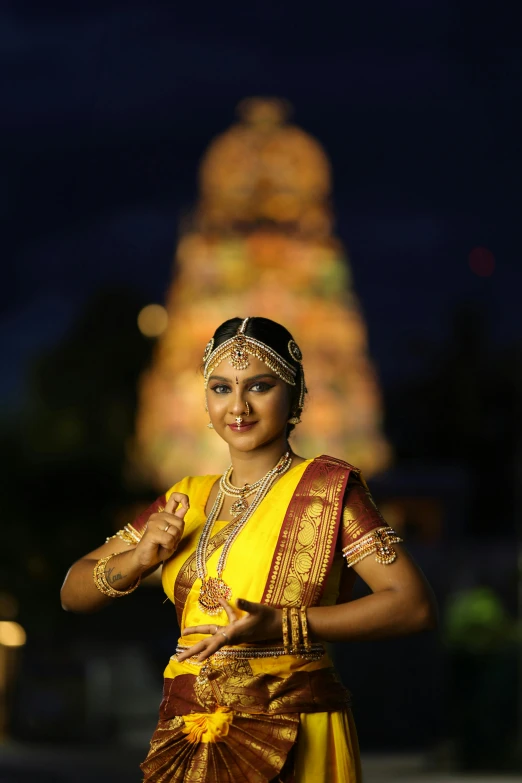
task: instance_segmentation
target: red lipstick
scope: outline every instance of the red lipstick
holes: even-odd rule
[[[243,433],[248,431],[254,426],[256,422],[253,422],[249,423],[243,423],[240,425],[236,424],[236,423],[228,425],[231,430],[238,433]]]

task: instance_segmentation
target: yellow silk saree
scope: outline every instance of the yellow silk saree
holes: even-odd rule
[[[147,757],[141,766],[146,783],[180,782],[247,783],[361,783],[361,774],[357,739],[350,707],[350,695],[339,680],[326,652],[315,647],[315,655],[265,655],[268,644],[226,646],[202,665],[188,659],[180,663],[173,654],[165,670],[164,696],[160,708],[160,718]],[[308,606],[336,602],[341,582],[344,601],[354,578],[351,572],[341,581],[342,560],[341,546],[356,542],[370,531],[385,526],[356,468],[333,458],[322,457],[299,464],[282,476],[259,506],[230,550],[224,577],[232,592],[232,602],[239,598],[282,606]],[[175,555],[163,566],[162,583],[167,597],[175,603],[181,628],[210,623],[226,624],[226,616],[209,616],[197,605],[201,583],[195,571],[195,549],[206,518],[205,509],[211,489],[220,476],[188,477],[177,483],[129,528],[138,535],[150,513],[161,508],[173,491],[187,494],[190,501],[183,537]],[[207,575],[217,577],[217,561],[231,523],[219,520],[214,526],[207,554]],[[203,637],[196,635],[179,639],[180,647],[189,647]]]

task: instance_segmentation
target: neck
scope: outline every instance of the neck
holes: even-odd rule
[[[252,451],[248,452],[242,452],[231,449],[231,460],[233,468],[231,479],[234,486],[241,487],[246,483],[251,484],[260,479],[274,467],[285,452],[291,450],[285,437]]]

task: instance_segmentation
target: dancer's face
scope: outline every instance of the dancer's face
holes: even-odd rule
[[[228,444],[231,448],[241,451],[250,451],[261,447],[281,438],[286,439],[286,428],[290,413],[290,387],[283,381],[260,360],[249,356],[249,366],[244,370],[235,370],[229,363],[228,359],[224,359],[213,371],[209,379],[207,390],[207,402],[209,415],[215,430]],[[242,419],[241,424],[236,422],[237,417]]]

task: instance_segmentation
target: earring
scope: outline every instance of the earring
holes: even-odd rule
[[[300,423],[301,420],[299,416],[297,415],[293,415],[288,421],[289,424],[291,424],[295,425],[299,423]]]
[[[208,428],[210,429],[214,429],[214,427],[211,421],[209,421],[207,425]]]

